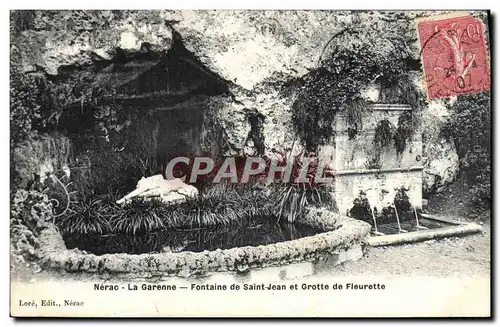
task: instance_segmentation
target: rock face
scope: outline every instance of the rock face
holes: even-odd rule
[[[290,135],[290,108],[295,96],[283,96],[273,84],[300,77],[316,67],[332,36],[339,32],[350,19],[349,12],[338,12],[334,16],[327,12],[299,11],[146,11],[58,12],[37,12],[31,24],[31,28],[20,32],[14,45],[21,55],[25,71],[41,70],[50,75],[56,75],[61,68],[68,66],[84,66],[112,59],[120,52],[138,52],[146,49],[158,53],[169,51],[174,38],[180,38],[183,44],[206,68],[226,81],[231,93],[231,98],[217,105],[222,106],[220,118],[225,130],[231,150],[227,154],[254,152],[256,147],[280,150],[291,148],[296,143]],[[263,144],[249,136],[251,130],[261,133]],[[298,30],[297,26],[308,26]]]
[[[434,191],[439,192],[443,186],[447,185],[453,182],[458,173],[459,165],[458,161],[459,159],[454,146],[446,140],[441,138],[435,143],[427,144],[427,157],[424,162],[426,166],[423,177],[423,186],[424,192],[430,193]]]
[[[351,19],[347,12],[338,12],[334,15],[328,12],[312,11],[179,11],[171,14],[179,22],[173,26],[180,34],[187,48],[198,55],[201,61],[205,63],[212,71],[216,72],[225,79],[234,83],[247,90],[252,90],[266,80],[277,80],[279,76],[301,77],[311,69],[316,68],[324,47],[328,44],[329,39],[343,28],[342,21]]]
[[[130,12],[108,11],[36,11],[33,15],[27,30],[21,31],[16,36],[14,46],[21,52],[24,70],[29,72],[39,68],[49,75],[57,75],[61,67],[73,65],[82,66],[95,63],[96,61],[109,60],[115,55],[118,48],[125,51],[140,51],[141,47],[148,46],[157,51],[168,51],[172,38],[172,31],[164,22],[162,15],[158,12],[151,12],[134,11]]]
[[[32,180],[37,179],[43,183],[47,178],[51,179],[59,173],[59,178],[62,171],[69,179],[70,173],[68,166],[70,153],[71,151],[69,138],[59,135],[50,135],[42,137],[38,140],[30,140],[22,143],[12,151],[12,160],[17,163],[13,168],[13,172],[18,180],[17,181],[21,187],[26,187]]]
[[[424,149],[423,162],[424,166],[423,183],[423,189],[424,193],[439,192],[442,187],[454,181],[459,169],[459,159],[454,144],[445,139],[440,133],[442,127],[446,120],[448,113],[445,106],[441,103],[437,102],[433,102],[423,113],[423,133]]]
[[[226,83],[229,93],[228,97],[216,97],[207,104],[216,114],[216,118],[223,130],[226,144],[223,155],[301,151],[300,142],[292,131],[291,108],[298,95],[283,92],[280,86],[285,82],[301,78],[312,70],[318,68],[322,57],[332,51],[331,40],[357,19],[356,24],[371,24],[363,15],[382,15],[338,11],[333,15],[326,11],[183,11],[39,11],[35,13],[28,27],[18,32],[11,43],[11,51],[19,54],[24,72],[41,71],[49,75],[56,75],[66,66],[86,66],[114,60],[123,52],[130,53],[148,51],[156,54],[167,53],[177,39],[204,67],[207,74],[216,76]],[[452,145],[439,138],[438,131],[446,116],[441,116],[435,121],[432,109],[423,115],[427,125],[424,137],[424,162],[426,167],[425,190],[431,190],[453,180],[458,167],[458,159]]]

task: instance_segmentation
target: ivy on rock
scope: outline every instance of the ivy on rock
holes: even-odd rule
[[[346,27],[342,32],[335,34],[331,40],[328,55],[323,55],[319,67],[312,70],[298,83],[297,99],[292,106],[292,119],[297,133],[301,138],[307,150],[315,153],[320,146],[330,142],[335,137],[333,124],[338,113],[344,112],[349,124],[353,126],[359,123],[361,113],[368,107],[368,102],[360,97],[361,89],[376,83],[381,87],[380,101],[391,103],[407,103],[418,110],[425,102],[414,81],[416,73],[421,68],[418,64],[418,50],[413,44],[416,39],[415,31],[410,28],[415,18],[405,15],[393,15],[389,13],[377,13],[376,17],[369,13],[362,13],[365,17]]]

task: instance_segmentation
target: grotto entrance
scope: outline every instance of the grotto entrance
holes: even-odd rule
[[[131,189],[141,177],[160,173],[169,155],[189,154],[194,155],[208,154],[214,157],[221,153],[221,134],[212,120],[211,103],[229,94],[226,82],[206,68],[185,48],[180,40],[174,40],[170,49],[164,53],[152,52],[148,44],[143,44],[139,52],[127,53],[118,48],[113,60],[98,60],[94,64],[83,67],[67,67],[60,69],[57,84],[61,87],[71,88],[71,98],[76,100],[67,104],[58,121],[58,128],[71,139],[77,169],[73,173],[80,187],[87,188],[84,193],[124,192]]]
[[[62,212],[55,220],[69,249],[76,248],[98,254],[109,253],[202,252],[200,251],[273,244],[322,233],[323,229],[301,224],[288,224],[276,217],[273,205],[278,203],[263,192],[248,188],[214,185],[208,185],[201,195],[182,203],[166,204],[156,199],[136,199],[121,205],[116,201],[134,189],[141,178],[163,173],[168,160],[176,156],[209,156],[215,159],[226,151],[223,133],[216,119],[217,109],[230,93],[226,82],[201,64],[183,45],[180,39],[175,39],[170,49],[164,53],[152,52],[146,43],[139,52],[127,53],[118,49],[112,60],[97,59],[92,65],[77,67],[65,67],[60,70],[55,82],[58,87],[70,95],[58,120],[57,131],[69,137],[72,146],[71,185],[68,189],[73,195],[71,208]],[[251,120],[252,130],[256,130],[256,123]]]

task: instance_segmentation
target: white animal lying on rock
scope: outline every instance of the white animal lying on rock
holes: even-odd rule
[[[198,194],[198,189],[191,185],[186,184],[181,179],[165,180],[161,174],[145,178],[143,177],[138,181],[136,189],[117,201],[119,205],[135,197],[150,198],[159,198],[166,203],[181,202],[185,201],[189,197],[196,197]]]

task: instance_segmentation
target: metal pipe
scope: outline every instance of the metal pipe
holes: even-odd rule
[[[455,225],[436,229],[417,231],[401,234],[386,235],[382,236],[368,238],[368,244],[371,246],[382,246],[395,244],[408,243],[428,240],[442,237],[446,237],[479,232],[483,229],[480,225],[473,223],[469,223],[461,225]]]

